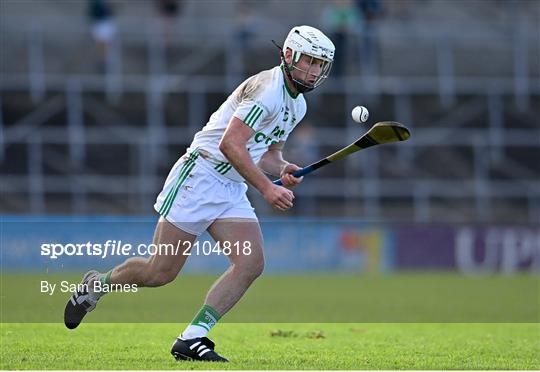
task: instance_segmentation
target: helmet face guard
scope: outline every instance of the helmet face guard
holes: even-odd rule
[[[332,61],[323,59],[315,56],[293,52],[292,64],[288,64],[284,60],[285,67],[290,73],[289,77],[294,83],[297,90],[301,93],[308,92],[321,85],[328,76],[332,66]],[[307,69],[303,69],[297,65],[303,55],[310,59],[309,60]],[[318,75],[315,71],[314,64],[316,59],[322,62]],[[296,79],[293,75],[293,71],[297,71],[296,75]]]

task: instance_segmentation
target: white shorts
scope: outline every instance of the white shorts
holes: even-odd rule
[[[257,216],[246,195],[247,187],[246,183],[233,181],[218,173],[206,159],[202,158],[196,151],[181,157],[175,164],[169,174],[162,190],[157,198],[154,209],[168,221],[188,233],[199,236],[217,219],[234,218],[257,220]]]

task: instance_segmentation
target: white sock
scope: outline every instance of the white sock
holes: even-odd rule
[[[181,334],[180,337],[182,340],[186,340],[190,339],[203,337],[207,336],[208,332],[209,331],[205,328],[201,326],[189,324],[186,328]]]

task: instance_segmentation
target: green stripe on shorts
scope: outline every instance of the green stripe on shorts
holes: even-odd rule
[[[161,213],[164,217],[167,216],[177,195],[179,189],[189,175],[192,169],[194,168],[195,164],[194,162],[193,162],[189,164],[184,173],[175,186],[173,191],[172,196],[165,205],[162,213]]]
[[[176,186],[179,182],[183,182],[183,179],[186,172],[189,167],[190,163],[189,159],[182,166],[179,173],[178,178],[175,184],[169,191],[159,211],[160,214],[164,215],[164,212],[169,204],[171,200],[175,190]]]
[[[158,213],[161,214],[163,214],[163,212],[171,197],[174,192],[175,185],[169,190],[165,199],[160,208]],[[182,166],[179,173],[179,178],[183,178],[182,177],[186,170],[188,166],[189,165],[187,161],[182,165]]]
[[[195,165],[195,161],[199,154],[195,152],[190,155],[188,159],[183,165],[179,173],[178,179],[173,188],[169,192],[164,202],[159,211],[160,214],[165,217],[169,213],[173,203],[177,195],[178,191],[181,186],[185,181],[194,167]]]
[[[189,164],[193,158],[193,153],[191,153],[186,161],[182,166],[179,173],[177,183],[182,177],[187,169],[187,168]],[[173,195],[176,184],[171,189],[167,195],[159,211],[160,215],[164,211],[165,207],[169,202],[169,201],[172,196]]]

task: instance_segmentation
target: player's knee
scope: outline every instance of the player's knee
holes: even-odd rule
[[[255,264],[252,269],[252,275],[254,276],[254,280],[255,279],[260,276],[261,276],[264,270],[265,263],[263,258],[256,263]]]
[[[156,287],[165,285],[171,282],[176,278],[178,273],[172,270],[163,270],[159,271],[149,271],[149,272],[146,278],[146,286],[152,287]]]
[[[264,259],[259,259],[255,260],[252,260],[237,264],[234,265],[234,269],[238,275],[246,281],[251,282],[257,278],[263,273],[264,269]]]

